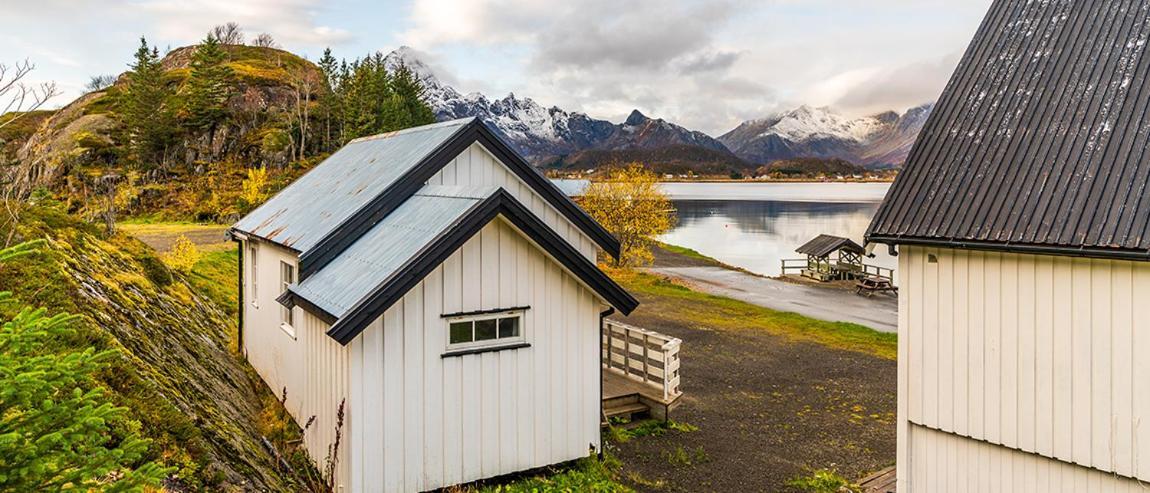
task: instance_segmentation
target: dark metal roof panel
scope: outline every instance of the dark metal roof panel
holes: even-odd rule
[[[866,239],[893,243],[921,241],[1000,245],[1025,245],[1104,252],[1150,253],[1150,202],[1146,181],[1150,174],[1150,120],[1147,113],[1150,96],[1150,60],[1146,53],[1150,27],[1150,1],[996,0],[919,136],[904,168],[870,226]]]
[[[844,249],[856,253],[861,253],[865,250],[859,245],[853,241],[847,238],[823,234],[819,235],[796,249],[797,253],[819,257],[824,257],[840,249]]]
[[[468,118],[353,140],[237,223],[234,228],[294,249],[300,252],[306,252],[346,220],[383,193],[406,173],[473,120]]]
[[[322,269],[289,289],[336,318],[342,318],[348,311],[450,228],[470,209],[497,190],[493,187],[469,187],[425,186],[420,192],[410,198]]]

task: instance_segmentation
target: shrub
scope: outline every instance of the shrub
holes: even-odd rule
[[[173,269],[182,273],[189,273],[198,260],[200,256],[198,249],[186,236],[180,235],[175,241],[171,250],[165,257],[166,264]]]

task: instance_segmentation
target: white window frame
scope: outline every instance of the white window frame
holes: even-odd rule
[[[296,275],[296,265],[282,260],[280,262],[280,284],[282,292],[286,292],[288,287],[295,282]],[[293,339],[296,339],[296,332],[294,326],[294,307],[290,308],[281,305],[280,315],[281,319],[280,328]],[[290,278],[285,278],[285,274],[290,268]]]
[[[249,282],[251,300],[250,302],[253,307],[259,309],[258,296],[258,249],[256,243],[249,241],[248,243],[250,284]]]
[[[525,313],[526,309],[508,309],[510,310],[444,317],[444,327],[447,353],[476,349],[498,348],[508,346],[518,346],[526,343],[526,334],[527,330]],[[460,322],[472,322],[473,341],[454,344],[450,342],[452,324]],[[474,341],[474,322],[484,320],[496,320],[496,339]],[[498,323],[500,319],[513,318],[518,318],[518,336],[498,338]]]

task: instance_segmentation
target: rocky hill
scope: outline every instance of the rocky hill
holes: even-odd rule
[[[25,209],[16,225],[6,220],[0,227],[0,237],[16,242],[43,238],[49,243],[37,254],[0,264],[0,288],[13,292],[19,303],[0,304],[0,312],[9,317],[23,305],[45,307],[53,314],[66,312],[82,316],[75,324],[76,334],[56,344],[80,350],[90,347],[119,350],[108,371],[98,376],[116,405],[125,407],[139,434],[152,440],[147,459],[178,468],[164,488],[173,491],[286,491],[300,488],[280,470],[275,458],[262,446],[261,416],[278,403],[269,390],[234,350],[235,317],[189,282],[188,276],[168,269],[151,248],[123,234],[107,237],[90,225],[58,211],[39,207]]]
[[[806,178],[862,175],[867,169],[863,167],[841,159],[797,158],[775,161],[767,165],[762,166],[756,170],[756,175],[770,175],[776,173],[784,177],[808,177]]]
[[[815,108],[804,106],[762,119],[744,122],[718,139],[740,158],[757,163],[768,163],[776,160],[813,157],[822,158],[841,159],[873,169],[900,166],[905,160],[915,139],[933,108],[933,103],[909,109],[903,113],[887,112],[860,118],[847,118],[827,108]]]

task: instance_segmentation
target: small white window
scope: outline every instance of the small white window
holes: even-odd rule
[[[281,268],[281,293],[286,292],[289,286],[295,282],[295,266],[281,260],[280,264]],[[293,309],[281,305],[281,320],[283,328],[294,338],[295,337],[294,328]]]
[[[525,342],[523,318],[524,311],[520,309],[491,313],[447,317],[448,344],[447,351],[453,351],[480,348],[504,346],[520,344]]]
[[[251,302],[252,306],[258,308],[258,272],[257,268],[258,264],[257,259],[257,248],[255,244],[249,242],[250,287]]]

